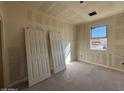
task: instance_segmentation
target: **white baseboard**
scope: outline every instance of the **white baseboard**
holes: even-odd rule
[[[26,77],[22,79],[9,84],[9,87],[13,87],[15,85],[23,82],[28,81],[28,78]]]
[[[85,62],[86,63],[95,65],[100,66],[105,68],[114,70],[122,72],[124,72],[124,70],[123,70],[116,68],[104,65],[96,63],[94,63],[84,60],[83,61],[79,60],[77,61],[81,62]]]

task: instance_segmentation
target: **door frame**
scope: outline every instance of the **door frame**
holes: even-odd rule
[[[0,16],[1,26],[1,32],[0,30],[1,36],[1,41],[2,55],[2,61],[3,65],[2,63],[3,67],[2,65],[3,69],[3,88],[7,88],[11,86],[11,84],[9,80],[9,68],[8,59],[7,61],[8,57],[7,52],[6,39],[6,35],[5,37],[6,33],[5,35],[6,28],[5,30],[6,24],[5,26],[6,22],[4,21],[3,14],[4,13],[0,12]]]
[[[7,88],[9,85],[9,75],[8,77],[9,73],[8,70],[9,72],[9,70],[7,62],[8,55],[7,57],[6,53],[6,49],[5,42],[6,44],[5,39],[5,32],[4,27],[5,21],[4,23],[3,15],[2,14],[4,13],[0,13],[0,19],[1,25],[1,29],[0,34],[1,32],[1,46],[2,52],[1,50],[2,54],[2,61],[3,75],[3,88]]]
[[[0,59],[2,62],[1,61],[2,67],[2,87],[4,87],[4,77],[3,64],[3,26],[2,17],[0,13],[0,38],[1,42],[0,40],[1,45],[0,43],[0,48],[1,52],[0,50],[1,54],[1,59]]]

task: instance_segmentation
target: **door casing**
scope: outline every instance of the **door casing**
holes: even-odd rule
[[[4,86],[3,73],[3,68],[2,55],[2,20],[0,18],[0,88],[3,88]]]

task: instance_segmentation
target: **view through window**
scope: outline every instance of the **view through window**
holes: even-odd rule
[[[103,25],[101,26],[92,27],[91,30],[91,34],[90,47],[91,49],[100,50],[106,50],[107,48],[107,29],[106,25]]]

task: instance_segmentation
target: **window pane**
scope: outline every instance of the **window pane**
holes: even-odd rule
[[[91,42],[91,49],[104,50],[108,49],[107,48],[107,38],[102,38],[104,39],[92,39]]]
[[[92,33],[92,38],[101,38],[102,36],[102,38],[106,37],[106,26],[98,26],[100,27],[95,27],[91,29]]]
[[[98,26],[91,29],[91,37],[92,37],[90,41],[90,47],[91,49],[102,50],[106,50],[107,48],[107,34],[105,33],[107,33],[106,29],[107,31],[106,26]]]

